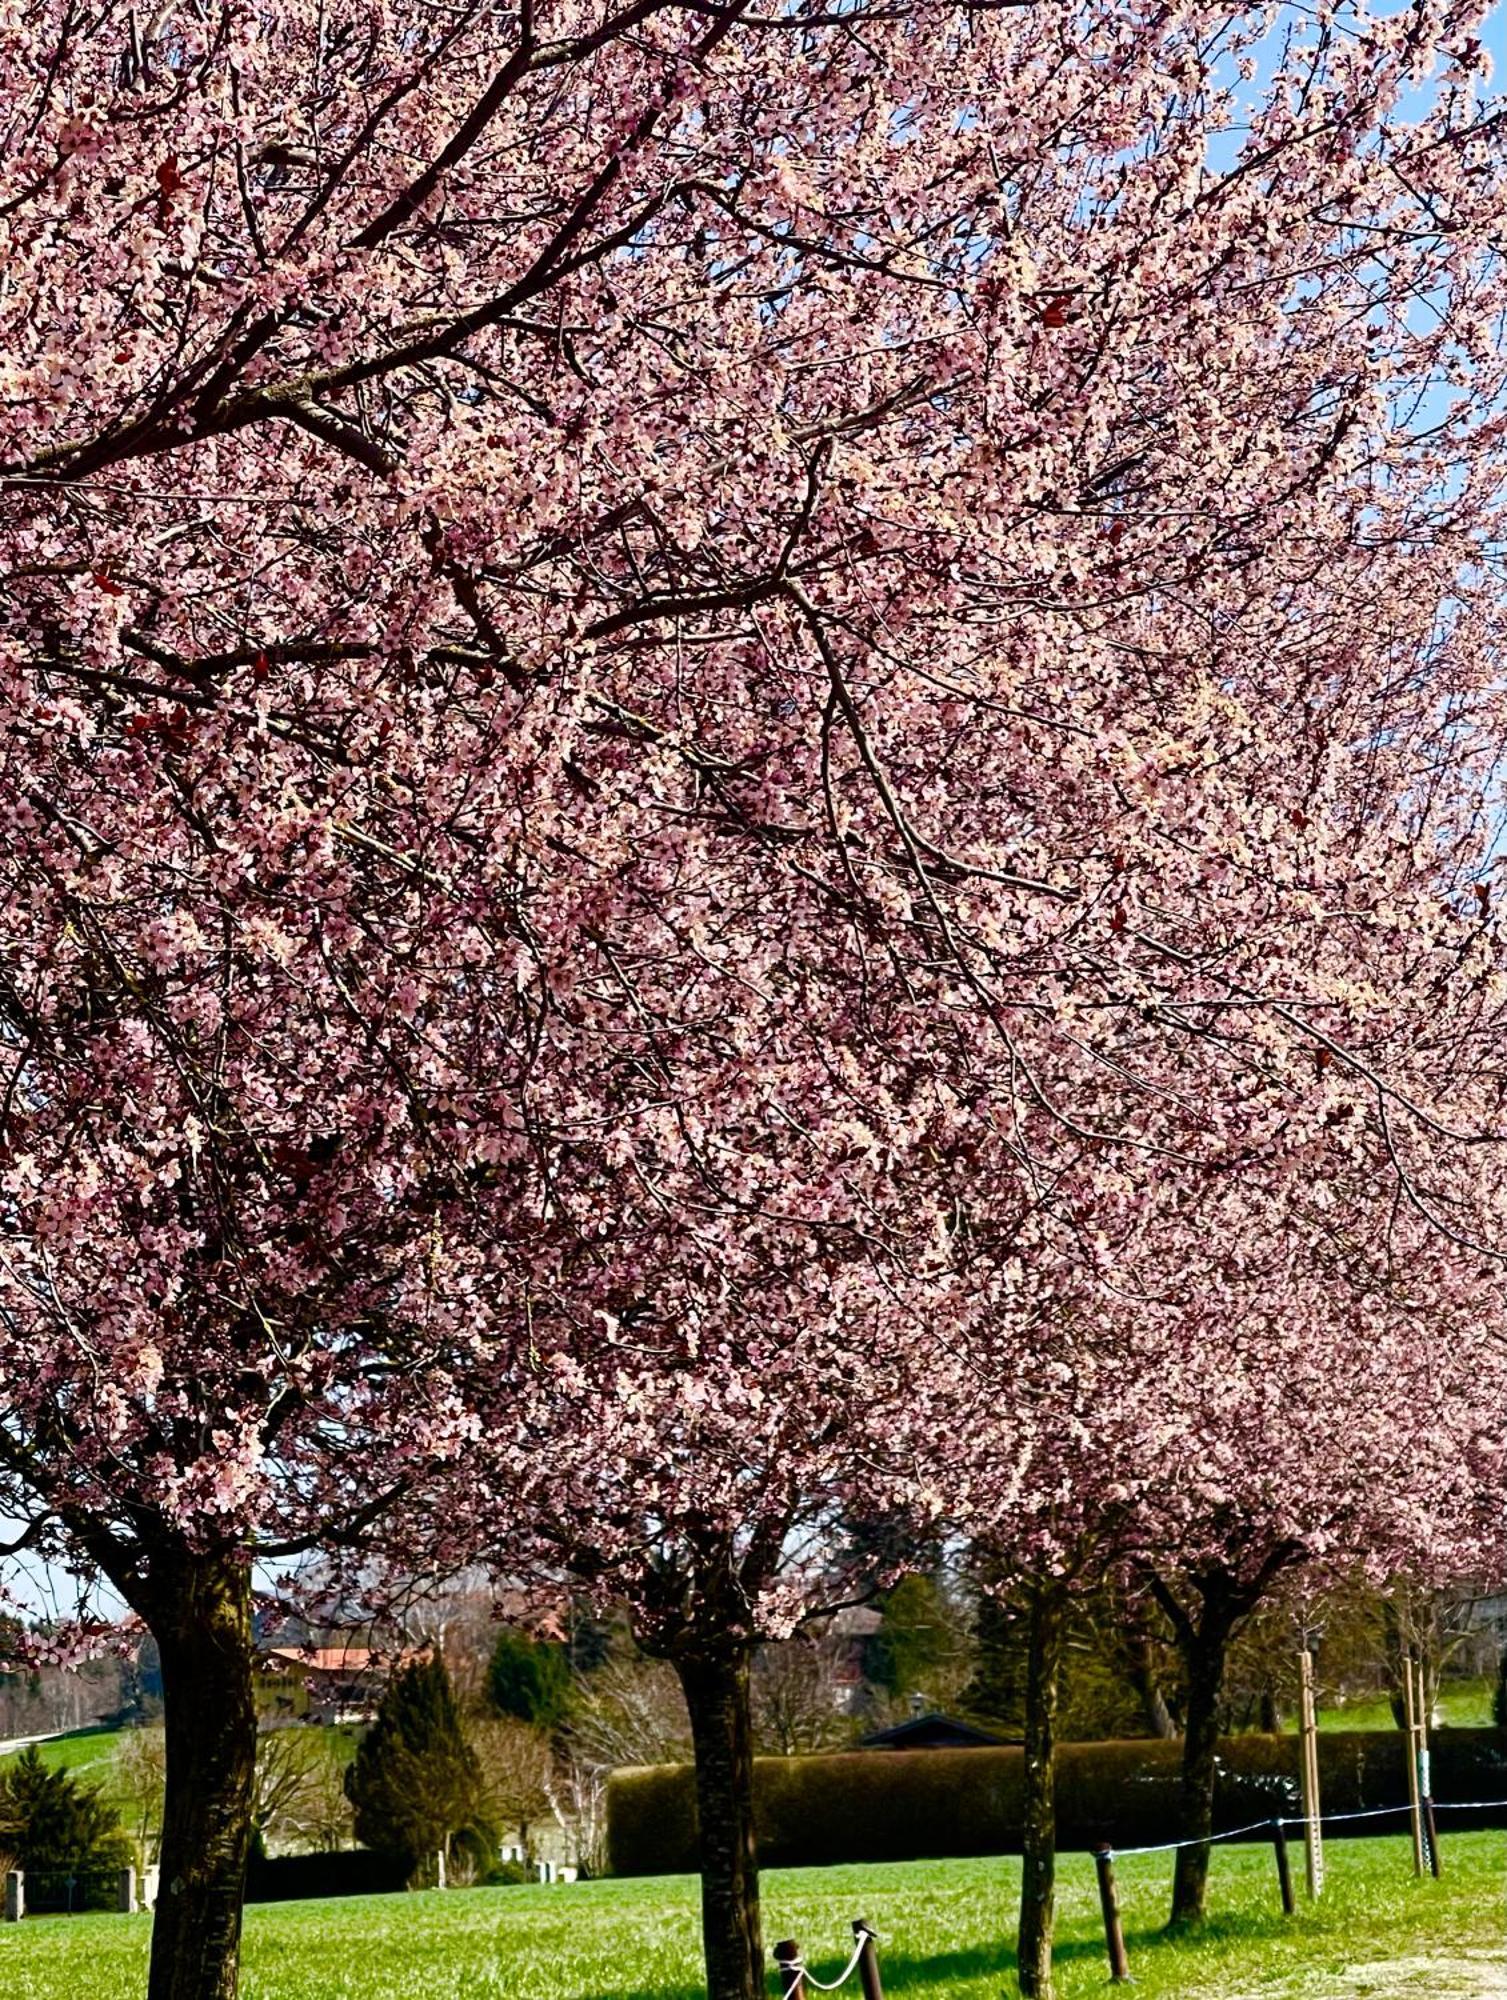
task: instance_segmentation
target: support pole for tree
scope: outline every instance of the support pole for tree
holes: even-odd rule
[[[1426,1700],[1424,1668],[1421,1660],[1416,1663],[1416,1695],[1414,1705],[1417,1733],[1416,1754],[1415,1758],[1420,1809],[1425,1847],[1431,1872],[1436,1880],[1441,1876],[1441,1862],[1431,1785],[1431,1759],[1428,1744],[1428,1709]]]
[[[24,1874],[19,1870],[12,1869],[6,1872],[4,1884],[4,1905],[3,1916],[5,1922],[18,1922],[24,1917],[25,1907]]]
[[[854,1938],[860,1941],[858,1972],[864,2000],[884,2000],[874,1932],[864,1918],[853,1919]]]
[[[798,1944],[793,1938],[777,1942],[774,1947],[774,1958],[778,1972],[780,2000],[808,2000]]]
[[[1273,1841],[1283,1914],[1291,1917],[1296,1910],[1288,1845],[1284,1824],[1279,1820],[1274,1824]]]
[[[1095,1849],[1095,1863],[1112,1983],[1125,1983],[1130,1976],[1117,1895],[1111,1847],[1104,1843]]]
[[[1312,1654],[1305,1645],[1300,1654],[1300,1783],[1304,1832],[1306,1887],[1309,1900],[1316,1900],[1322,1892],[1324,1877],[1317,1727]]]
[[[1420,1727],[1414,1677],[1414,1663],[1411,1654],[1403,1654],[1403,1671],[1405,1724],[1407,1740],[1407,1769],[1409,1808],[1415,1876],[1422,1876],[1425,1864],[1425,1846],[1420,1779]]]

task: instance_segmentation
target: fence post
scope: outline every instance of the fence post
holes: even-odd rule
[[[1106,1843],[1095,1849],[1095,1863],[1110,1966],[1111,1983],[1123,1983],[1130,1977],[1121,1921],[1112,1860],[1112,1848]]]
[[[24,1917],[25,1909],[24,1872],[12,1869],[5,1874],[3,1919],[8,1922],[18,1922]]]
[[[1284,1915],[1291,1916],[1295,1911],[1295,1905],[1289,1853],[1284,1824],[1278,1818],[1273,1824],[1273,1840],[1281,1899]]]
[[[774,1957],[780,1976],[780,2000],[807,2000],[803,1971],[798,1944],[795,1940],[783,1940],[774,1945]]]
[[[853,1931],[860,1944],[858,1971],[864,2000],[884,2000],[874,1931],[864,1918],[853,1919]]]
[[[133,1913],[136,1908],[136,1869],[128,1864],[119,1871],[117,1895],[117,1910],[122,1913]]]

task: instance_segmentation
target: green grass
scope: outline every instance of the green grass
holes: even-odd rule
[[[675,1878],[424,1894],[254,1908],[247,1913],[243,2000],[696,2000],[699,1993],[695,1883]],[[1357,1960],[1500,1947],[1504,1848],[1500,1834],[1460,1834],[1445,1840],[1446,1879],[1415,1881],[1404,1839],[1330,1843],[1326,1897],[1288,1921],[1278,1913],[1273,1859],[1268,1848],[1226,1848],[1215,1854],[1211,1918],[1199,1937],[1172,1942],[1160,1935],[1170,1874],[1167,1856],[1132,1857],[1119,1864],[1127,1937],[1140,2000],[1211,2000],[1277,1985],[1294,1992]],[[821,1977],[841,1970],[852,1916],[865,1915],[879,1928],[886,1995],[921,2000],[999,2000],[1008,1989],[1019,1863],[1006,1859],[769,1872],[765,1882],[766,1937],[797,1936]],[[9,2000],[128,2000],[142,1989],[149,1920],[129,1917],[41,1918],[0,1930],[0,1992]],[[1100,2000],[1107,1980],[1091,1862],[1078,1854],[1063,1858],[1059,1966],[1067,2000]]]
[[[1493,1723],[1494,1682],[1488,1678],[1445,1683],[1439,1691],[1436,1722],[1451,1727],[1486,1727]],[[1389,1701],[1379,1696],[1345,1706],[1327,1707],[1319,1711],[1318,1724],[1321,1731],[1366,1730],[1388,1730],[1396,1727]],[[1290,1731],[1296,1731],[1297,1723],[1294,1716],[1285,1724]]]
[[[122,1732],[115,1728],[93,1726],[68,1733],[36,1745],[48,1768],[66,1768],[80,1773],[87,1772],[93,1780],[107,1777],[113,1760],[114,1751]],[[15,1751],[0,1759],[0,1768],[13,1761],[21,1752]]]

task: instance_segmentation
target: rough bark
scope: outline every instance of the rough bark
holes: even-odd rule
[[[244,1880],[252,1823],[256,1744],[249,1570],[232,1555],[178,1552],[155,1581],[150,1625],[160,1649],[164,1691],[166,1783],[158,1897],[152,1931],[148,2000],[236,2000]]]
[[[1173,1740],[1179,1734],[1158,1677],[1152,1642],[1144,1635],[1133,1635],[1126,1645],[1126,1667],[1127,1675],[1140,1703],[1145,1723],[1150,1735],[1160,1740]]]
[[[694,1745],[701,1870],[703,1940],[708,2000],[764,2000],[764,1963],[753,1803],[753,1760],[748,1651],[739,1644],[724,1652],[707,1649],[677,1656],[674,1663],[686,1698]]]
[[[1177,1851],[1170,1924],[1177,1928],[1200,1922],[1205,1914],[1210,1851],[1208,1843],[1213,1827],[1220,1708],[1231,1632],[1225,1620],[1206,1617],[1195,1631],[1186,1636],[1183,1647],[1188,1684],[1183,1757],[1179,1796],[1179,1839],[1196,1843]]]
[[[1031,2000],[1050,2000],[1053,1991],[1052,1964],[1055,1910],[1055,1734],[1067,1610],[1065,1593],[1047,1584],[1033,1591],[1030,1605],[1025,1707],[1021,1901],[1017,1945],[1019,1990]]]

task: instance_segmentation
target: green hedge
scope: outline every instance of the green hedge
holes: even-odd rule
[[[334,1898],[403,1891],[410,1871],[406,1860],[361,1848],[267,1858],[253,1856],[247,1871],[245,1901],[252,1903]]]
[[[1016,1747],[854,1752],[804,1758],[755,1760],[755,1806],[762,1865],[797,1866],[1018,1852],[1022,1811],[1022,1752]],[[1175,1837],[1180,1743],[1139,1740],[1065,1744],[1058,1750],[1058,1843],[1063,1849],[1150,1844]],[[607,1797],[609,1863],[615,1875],[683,1873],[698,1866],[693,1773],[686,1766],[657,1766],[614,1772]],[[1296,1737],[1252,1735],[1229,1738],[1222,1746],[1215,1824],[1220,1831],[1298,1809]],[[1326,1816],[1405,1804],[1406,1771],[1402,1733],[1377,1731],[1320,1735],[1322,1805]],[[1433,1740],[1433,1792],[1440,1802],[1507,1799],[1507,1735],[1492,1729],[1438,1731]],[[1507,1824],[1507,1812],[1445,1814],[1443,1831],[1474,1824]],[[1359,1833],[1398,1831],[1401,1819],[1385,1818],[1334,1830]]]

